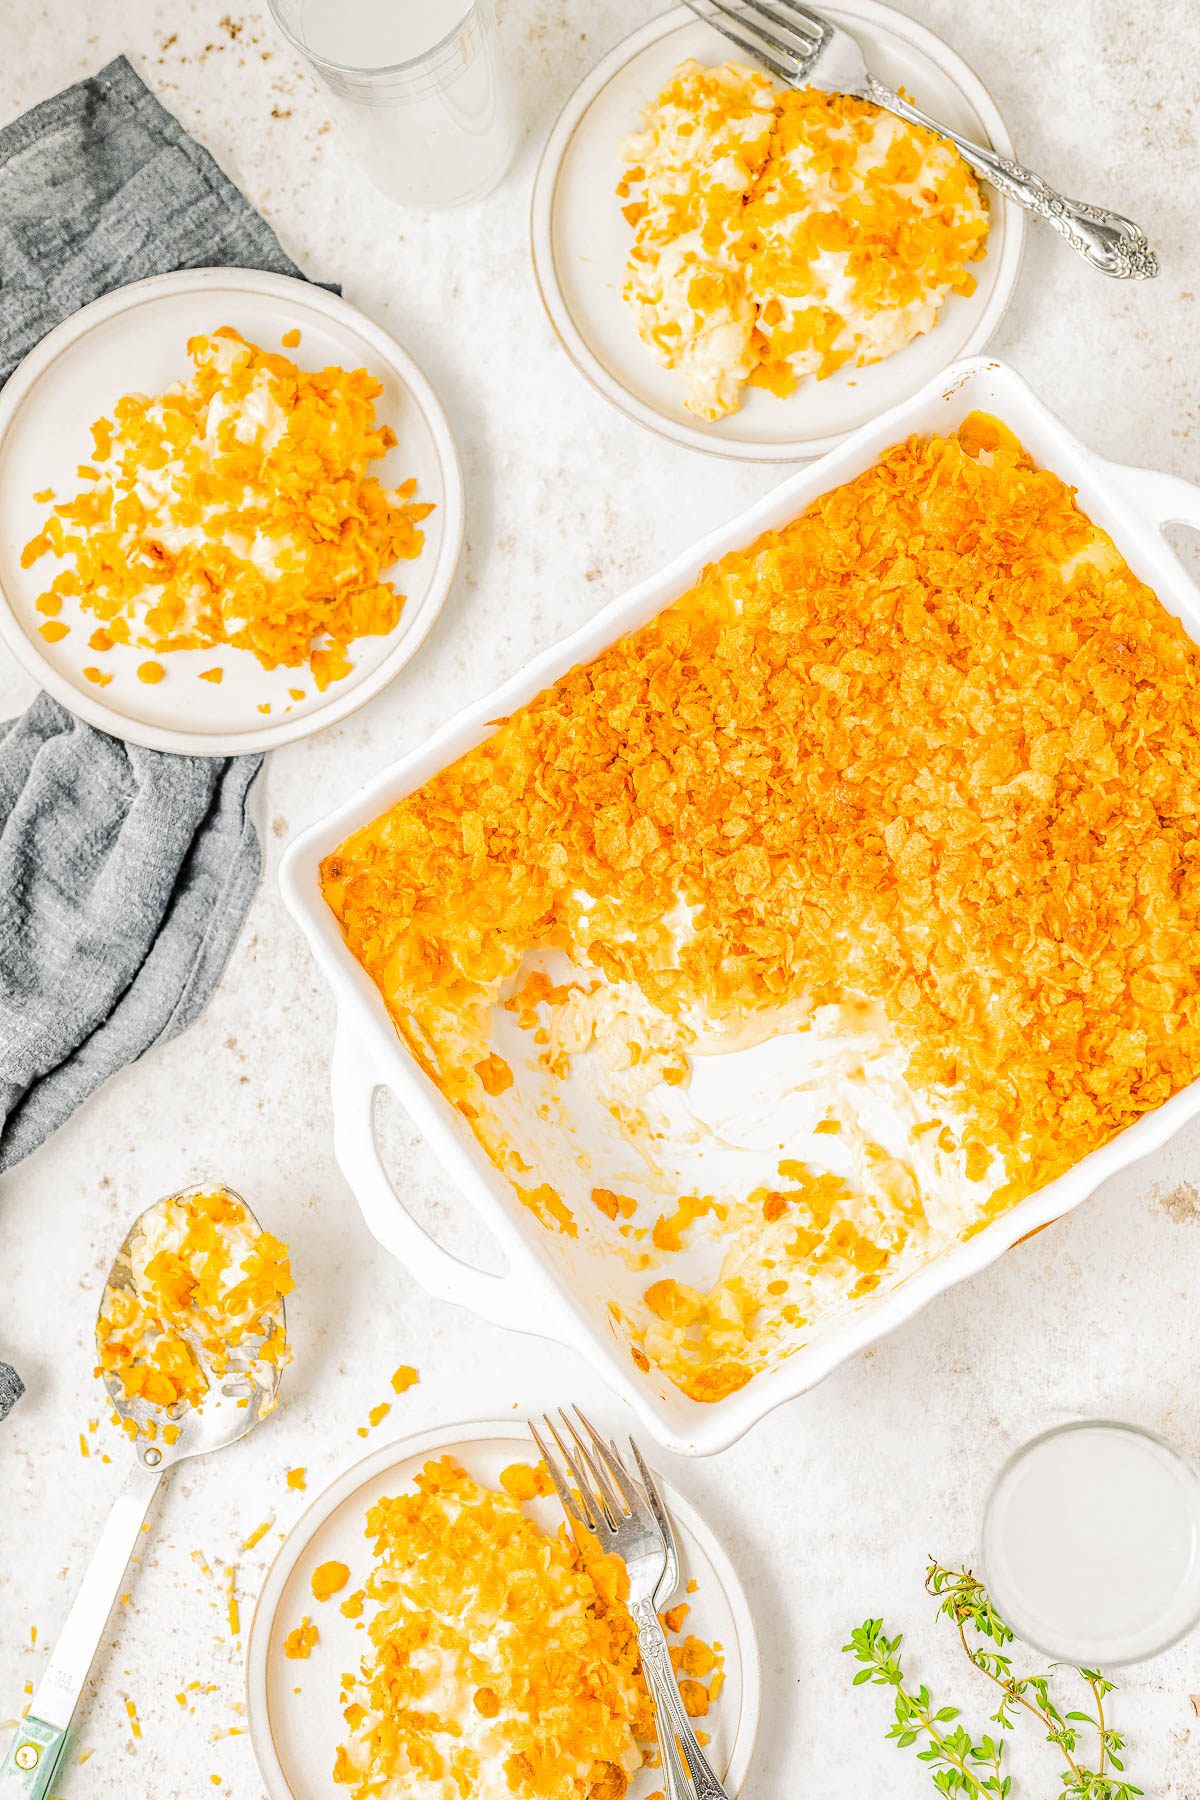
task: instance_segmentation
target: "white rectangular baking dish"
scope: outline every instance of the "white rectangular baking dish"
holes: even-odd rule
[[[494,725],[574,667],[595,657],[688,590],[705,564],[798,516],[816,497],[863,472],[889,447],[913,433],[952,432],[976,408],[994,413],[1012,429],[1035,460],[1077,488],[1082,509],[1110,535],[1134,571],[1200,642],[1200,593],[1163,539],[1163,526],[1174,521],[1200,527],[1200,489],[1178,477],[1109,463],[1081,445],[1010,367],[980,358],[956,365],[908,401],[854,434],[843,446],[810,465],[621,597],[491,695],[459,714],[425,743],[288,845],[279,877],[285,902],[303,930],[338,1002],[332,1073],[335,1153],[373,1232],[428,1290],[508,1328],[534,1332],[578,1349],[638,1411],[661,1443],[685,1454],[723,1450],[775,1406],[808,1390],[848,1357],[904,1322],[937,1293],[984,1268],[1013,1243],[1075,1206],[1111,1174],[1159,1146],[1200,1109],[1198,1081],[965,1243],[951,1246],[896,1287],[867,1299],[856,1314],[819,1324],[803,1347],[735,1393],[712,1404],[689,1400],[653,1369],[643,1375],[615,1336],[605,1311],[602,1260],[540,1226],[400,1040],[377,989],[354,959],[318,889],[319,864],[342,840],[485,739]],[[435,1242],[406,1209],[384,1170],[375,1140],[374,1097],[385,1087],[395,1094],[495,1237],[507,1258],[506,1273],[494,1275],[468,1265]]]

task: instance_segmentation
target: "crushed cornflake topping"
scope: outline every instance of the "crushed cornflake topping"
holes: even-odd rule
[[[841,367],[876,363],[933,326],[948,293],[971,294],[976,284],[966,266],[985,253],[989,217],[976,179],[951,143],[864,100],[814,89],[775,91],[764,73],[732,62],[708,69],[689,58],[647,108],[642,128],[620,146],[627,165],[617,189],[634,232],[624,293],[635,310],[640,334],[659,362],[685,375],[687,409],[709,420],[735,411],[747,382],[787,396],[805,375],[825,378]]]
[[[420,1378],[417,1369],[407,1365],[401,1365],[394,1372],[391,1378],[391,1384],[396,1394],[401,1394],[418,1383]]]
[[[564,1525],[551,1537],[525,1516],[513,1494],[483,1488],[447,1457],[427,1463],[415,1480],[416,1492],[380,1500],[368,1513],[365,1527],[377,1559],[365,1591],[377,1608],[368,1628],[371,1646],[358,1675],[342,1678],[349,1739],[338,1751],[333,1777],[363,1800],[396,1784],[405,1792],[453,1791],[464,1800],[511,1793],[521,1800],[621,1800],[631,1775],[648,1759],[654,1737],[653,1712],[639,1667],[636,1632],[623,1602],[628,1582],[621,1562],[602,1555],[586,1537],[578,1547]]]
[[[527,955],[549,946],[641,996],[652,1016],[739,1025],[788,1007],[872,1010],[899,1049],[902,1080],[927,1110],[959,1121],[939,1139],[962,1198],[952,1237],[968,1236],[1194,1080],[1200,1068],[1200,652],[1051,471],[1037,468],[1002,424],[976,413],[951,437],[910,438],[785,527],[711,565],[678,603],[506,719],[489,739],[326,857],[322,888],[353,952],[376,982],[411,1050],[504,1166],[481,1075],[492,1007]],[[886,1158],[870,1229],[854,1209],[854,1182],[783,1155],[778,1181],[747,1196],[682,1195],[655,1225],[657,1270],[634,1317],[610,1309],[640,1368],[654,1363],[694,1399],[717,1400],[767,1365],[767,1332],[822,1315],[796,1311],[796,1283],[829,1283],[826,1309],[851,1304],[935,1253],[910,1165]],[[740,1263],[704,1289],[660,1270],[699,1229],[738,1237]],[[567,1229],[543,1186],[519,1191],[548,1228]],[[682,902],[693,918],[682,940],[665,923]],[[621,1205],[601,1189],[595,1230]]]
[[[433,508],[415,501],[415,479],[389,490],[366,471],[396,443],[394,433],[374,415],[382,385],[363,370],[304,371],[282,354],[265,352],[227,326],[187,342],[195,373],[160,396],[129,394],[92,427],[98,478],[86,490],[57,504],[22,554],[23,567],[50,553],[64,562],[43,598],[50,612],[66,596],[102,622],[115,642],[145,646],[159,653],[229,644],[252,653],[265,668],[308,666],[319,689],[350,673],[346,650],[358,638],[392,631],[405,601],[381,572],[419,555],[424,537],[417,525]],[[161,665],[145,661],[137,671],[143,682],[161,680]],[[53,642],[69,629],[56,621],[41,630]]]
[[[326,1600],[343,1588],[349,1580],[349,1569],[346,1564],[336,1560],[322,1563],[311,1573],[310,1584],[313,1597],[320,1602]]]
[[[291,1660],[307,1659],[318,1640],[317,1627],[305,1616],[299,1626],[287,1635],[284,1645],[284,1656]]]
[[[293,1289],[287,1247],[269,1233],[259,1231],[244,1204],[225,1189],[195,1190],[172,1196],[147,1211],[130,1239],[126,1280],[105,1290],[98,1328],[99,1373],[118,1375],[126,1399],[140,1397],[155,1407],[197,1406],[208,1390],[209,1371],[216,1379],[229,1371],[239,1349],[263,1337],[262,1347],[254,1344],[255,1363],[276,1364],[289,1356],[282,1326],[282,1298]],[[149,1436],[157,1436],[156,1420],[150,1419],[143,1428]],[[173,1442],[178,1429],[169,1424],[162,1435]]]
[[[306,1472],[303,1466],[287,1470],[286,1481],[288,1487],[300,1491],[304,1491],[306,1487]]]

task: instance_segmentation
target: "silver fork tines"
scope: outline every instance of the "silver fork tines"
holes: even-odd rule
[[[1012,202],[1042,218],[1091,266],[1116,279],[1145,279],[1157,275],[1159,265],[1143,231],[1125,215],[1064,197],[1032,170],[942,124],[876,79],[869,71],[861,48],[854,36],[800,0],[686,0],[693,13],[740,48],[747,51],[780,80],[794,87],[807,86],[864,99],[953,143],[969,166]]]
[[[632,1476],[610,1439],[608,1443],[576,1406],[574,1421],[560,1409],[560,1427],[546,1414],[543,1423],[558,1452],[557,1459],[532,1423],[529,1430],[550,1474],[567,1517],[575,1527],[589,1531],[605,1553],[618,1555],[625,1564],[629,1582],[627,1606],[637,1631],[640,1661],[654,1704],[668,1800],[729,1800],[697,1741],[679,1692],[656,1605],[669,1599],[677,1582],[678,1567],[671,1524],[652,1477],[632,1437],[629,1445],[642,1477],[642,1485]]]

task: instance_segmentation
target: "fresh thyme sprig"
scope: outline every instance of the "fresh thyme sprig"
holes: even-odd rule
[[[1061,1753],[1066,1765],[1061,1772],[1060,1800],[1132,1800],[1143,1791],[1124,1779],[1123,1738],[1106,1720],[1103,1702],[1114,1686],[1099,1670],[1075,1669],[1091,1696],[1095,1713],[1074,1709],[1063,1714],[1050,1694],[1050,1684],[1062,1665],[1054,1665],[1045,1673],[1016,1676],[1004,1648],[1015,1640],[1013,1632],[996,1611],[981,1583],[965,1567],[956,1571],[931,1560],[926,1572],[926,1590],[939,1601],[938,1614],[952,1620],[967,1659],[1002,1691],[1000,1702],[990,1721],[1009,1732],[1022,1712],[1037,1719],[1048,1741]],[[900,1654],[902,1636],[887,1638],[880,1619],[871,1619],[853,1633],[844,1650],[864,1665],[854,1676],[855,1686],[869,1681],[895,1690],[895,1718],[888,1732],[904,1748],[924,1738],[928,1740],[917,1756],[930,1765],[933,1784],[940,1794],[971,1800],[1008,1800],[1012,1778],[1003,1769],[1005,1742],[986,1733],[977,1739],[959,1722],[960,1710],[952,1706],[935,1707],[924,1685],[913,1692],[905,1679]],[[1094,1732],[1098,1751],[1098,1767],[1086,1767],[1080,1740]],[[986,1643],[969,1641],[968,1628]]]

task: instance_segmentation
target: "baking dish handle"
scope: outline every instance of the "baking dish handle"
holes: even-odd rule
[[[1124,496],[1147,521],[1161,531],[1167,524],[1182,523],[1200,531],[1200,486],[1182,477],[1141,467],[1110,462],[1107,466]]]
[[[378,1091],[391,1085],[350,1040],[349,1028],[338,1022],[331,1068],[334,1151],[338,1164],[354,1192],[370,1231],[408,1270],[421,1286],[438,1298],[465,1307],[501,1327],[569,1340],[575,1335],[541,1282],[524,1281],[509,1250],[507,1271],[497,1276],[465,1262],[437,1242],[408,1210],[387,1173],[379,1153],[374,1124],[374,1103]]]

